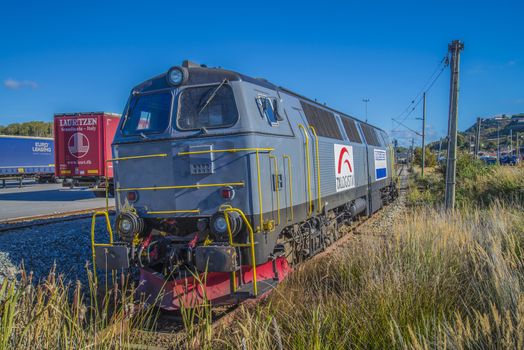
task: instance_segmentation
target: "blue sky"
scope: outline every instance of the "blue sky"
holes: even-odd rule
[[[70,1],[3,1],[0,17],[0,124],[33,120],[52,120],[54,112],[99,111],[121,112],[132,86],[177,64],[186,58],[213,66],[220,66],[267,79],[355,116],[364,118],[364,98],[369,98],[368,120],[390,131],[393,126],[391,119],[399,116],[422,87],[446,53],[448,43],[455,38],[465,41],[461,67],[461,92],[459,104],[459,129],[469,127],[478,116],[524,112],[524,1],[331,1],[299,2],[267,1],[261,2],[235,1],[139,1]],[[428,94],[428,134],[433,139],[446,134],[450,69],[446,69]],[[410,127],[420,128],[420,107],[405,121]],[[392,134],[398,138],[411,137],[408,132]]]

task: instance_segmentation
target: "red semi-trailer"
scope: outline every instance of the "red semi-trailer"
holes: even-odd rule
[[[64,186],[88,186],[93,188],[96,194],[101,196],[105,195],[105,177],[109,178],[109,188],[112,193],[113,166],[111,162],[106,164],[106,160],[111,159],[111,146],[120,118],[119,114],[103,112],[90,112],[86,113],[76,113],[54,114],[55,163],[55,176],[64,180]]]

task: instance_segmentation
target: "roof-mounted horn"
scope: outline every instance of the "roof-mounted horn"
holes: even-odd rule
[[[201,65],[195,62],[190,61],[188,60],[184,60],[182,63],[182,67],[191,68],[197,67],[201,67]]]

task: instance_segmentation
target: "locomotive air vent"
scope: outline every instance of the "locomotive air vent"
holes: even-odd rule
[[[208,152],[210,153],[203,153],[191,154],[189,164],[190,170],[190,174],[195,175],[206,174],[210,174],[214,173],[213,158],[214,153]],[[210,151],[213,149],[212,145],[197,145],[193,146],[189,146],[189,152],[202,151]]]

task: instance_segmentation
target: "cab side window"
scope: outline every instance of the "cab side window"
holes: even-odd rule
[[[258,108],[263,118],[265,118],[271,126],[278,126],[280,118],[279,119],[277,108],[277,103],[276,99],[263,96],[261,96],[256,98]]]

